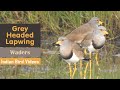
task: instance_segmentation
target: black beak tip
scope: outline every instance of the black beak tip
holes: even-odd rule
[[[100,26],[104,26],[105,24],[103,21],[102,24],[98,25]]]
[[[109,39],[109,34],[107,34],[105,35],[106,39]]]
[[[103,22],[102,25],[103,26],[106,24]]]

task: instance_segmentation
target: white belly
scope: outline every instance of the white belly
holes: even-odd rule
[[[98,47],[105,44],[105,40],[106,40],[104,36],[95,35],[97,36],[96,37],[95,36],[93,40],[97,47],[98,45]]]
[[[66,61],[68,63],[75,63],[79,61],[79,59],[73,52],[73,56],[69,59],[64,61]]]
[[[89,46],[88,47],[88,51],[92,53],[93,51],[94,53],[96,49],[94,48],[92,44]]]

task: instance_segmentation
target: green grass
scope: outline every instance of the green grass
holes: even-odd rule
[[[116,78],[114,79],[120,78],[120,69],[119,60],[120,58],[116,59],[117,63],[115,63],[115,67],[114,68],[113,65],[113,59],[115,59],[111,56],[116,52],[116,50],[120,49],[120,47],[118,47],[111,43],[111,40],[113,40],[118,37],[119,37],[120,29],[120,11],[0,11],[0,24],[13,24],[17,23],[22,24],[28,23],[29,24],[39,23],[41,24],[42,38],[43,40],[47,40],[49,41],[51,40],[56,41],[59,36],[63,35],[63,36],[67,34],[76,28],[90,20],[91,18],[95,16],[100,18],[103,22],[109,33],[108,42],[107,40],[105,47],[99,52],[104,52],[104,56],[101,56],[100,59],[100,65],[101,71],[98,71],[98,68],[95,63],[94,57],[91,59],[93,59],[92,70],[92,78],[97,78],[98,74],[99,76],[99,78],[106,79],[110,78],[112,79]],[[23,68],[26,66],[20,66],[16,67],[12,66],[0,66],[0,78],[8,78],[15,79],[13,78],[22,79],[26,79],[24,78],[31,79],[37,79],[35,78],[42,79],[53,79],[58,78],[65,79],[69,79],[69,70],[66,62],[62,60],[59,60],[59,56],[56,54],[54,55],[44,55],[40,58],[42,58],[42,64],[38,66],[27,66],[25,67],[29,68],[26,72]],[[74,78],[76,79],[80,79],[80,74],[79,76],[80,71],[79,67],[79,63],[77,63],[77,71]],[[41,48],[48,49],[50,49],[46,47],[47,46],[42,44],[41,47]],[[49,39],[48,36],[48,32],[52,32],[53,34],[53,36],[49,36]],[[86,78],[89,78],[89,69],[88,67],[87,76]],[[56,50],[56,48],[51,46],[51,50]],[[84,63],[83,66],[83,72],[86,64],[87,63]]]

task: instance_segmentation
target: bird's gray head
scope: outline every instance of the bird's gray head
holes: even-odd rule
[[[65,37],[61,36],[63,37],[59,37],[57,42],[56,43],[56,44],[60,45],[64,45],[62,44],[66,43],[70,41]]]
[[[102,26],[97,27],[101,30],[105,30],[107,29],[103,26]]]
[[[98,28],[101,32],[103,35],[108,35],[109,33],[105,30],[107,29],[103,26],[99,26]]]
[[[93,25],[98,25],[98,26],[103,24],[103,21],[102,23],[98,17],[94,17],[92,18],[91,19],[88,23],[92,24]]]

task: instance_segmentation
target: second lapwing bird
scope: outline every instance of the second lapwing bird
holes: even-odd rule
[[[91,51],[91,53],[96,51],[96,49],[99,49],[103,47],[105,43],[106,40],[105,35],[108,35],[108,32],[107,32],[105,27],[103,26],[99,26],[98,29],[94,30],[93,32],[88,34],[82,41],[80,44],[81,47],[83,48],[87,48],[90,53]]]
[[[66,36],[68,39],[74,42],[81,43],[84,38],[90,33],[91,33],[96,29],[98,29],[98,26],[102,24],[103,22],[102,23],[98,17],[92,17],[94,18],[90,18],[92,19],[88,22],[84,24],[77,28],[67,35]]]
[[[70,72],[70,78],[73,78],[75,74],[76,70],[76,63],[80,60],[88,60],[90,59],[85,59],[84,57],[84,53],[83,52],[81,47],[80,49],[80,46],[74,42],[71,41],[65,37],[60,37],[56,43],[57,44],[61,45],[60,46],[60,54],[63,59],[68,63]],[[74,70],[72,74],[71,63],[75,64],[74,65]]]
[[[100,49],[104,46],[106,40],[105,35],[108,35],[108,32],[107,32],[105,27],[103,26],[99,26],[98,29],[94,30],[93,33],[88,34],[81,43],[81,47],[86,48],[87,48],[88,52],[89,50],[90,57],[91,59],[91,53],[92,53]],[[97,58],[97,56],[98,52],[96,55],[96,61],[98,66],[99,66]],[[86,70],[85,68],[85,72],[86,74]],[[87,66],[86,67],[87,69]]]

